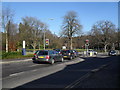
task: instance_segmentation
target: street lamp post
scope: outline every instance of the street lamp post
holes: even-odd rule
[[[44,31],[44,51],[45,49],[45,29]]]
[[[44,28],[44,42],[43,40],[44,44],[44,51],[45,49],[45,43],[46,45],[45,40],[46,40],[45,36],[45,32],[46,30]],[[52,18],[48,19],[51,20],[55,20]]]

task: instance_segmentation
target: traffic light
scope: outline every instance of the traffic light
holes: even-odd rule
[[[49,45],[49,39],[46,39],[46,45]]]

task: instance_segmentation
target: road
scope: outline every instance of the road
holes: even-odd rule
[[[2,65],[2,72],[3,72],[1,81],[2,79],[3,88],[16,88],[14,89],[23,88],[60,88],[75,88],[78,84],[81,81],[85,79],[91,75],[91,73],[96,72],[107,66],[113,62],[113,61],[118,59],[118,56],[113,57],[109,57],[101,54],[96,57],[79,57],[73,60],[66,60],[63,62],[57,62],[53,65],[48,64],[44,63],[35,64],[30,60],[22,62],[23,61],[19,62],[5,63]]]

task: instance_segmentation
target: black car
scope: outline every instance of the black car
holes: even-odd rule
[[[114,50],[110,50],[108,53],[109,56],[116,56],[117,54],[118,53]]]
[[[60,54],[56,51],[52,50],[39,50],[34,53],[34,57],[32,58],[33,60],[33,62],[47,62],[53,64],[54,64],[55,61],[59,61],[63,62],[64,58],[63,60],[62,54]]]
[[[61,54],[61,49],[52,49],[54,50]]]
[[[75,54],[74,54],[73,50],[62,50],[61,52],[63,56],[63,58],[67,58],[71,60],[74,58],[75,58]]]

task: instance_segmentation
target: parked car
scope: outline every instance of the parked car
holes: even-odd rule
[[[109,56],[116,56],[117,54],[118,53],[114,50],[110,50],[108,53]]]
[[[71,60],[74,58],[75,58],[75,54],[74,54],[73,50],[62,50],[61,52],[63,56],[63,58],[67,58]]]
[[[73,50],[75,57],[78,57],[79,56],[78,51],[74,50]]]
[[[97,55],[97,52],[93,50],[88,50],[88,54],[93,53],[91,54]]]
[[[54,64],[55,61],[59,61],[63,62],[64,58],[63,60],[62,54],[60,54],[56,51],[52,50],[39,50],[34,53],[34,57],[32,58],[33,60],[33,62],[47,62],[53,64]]]

